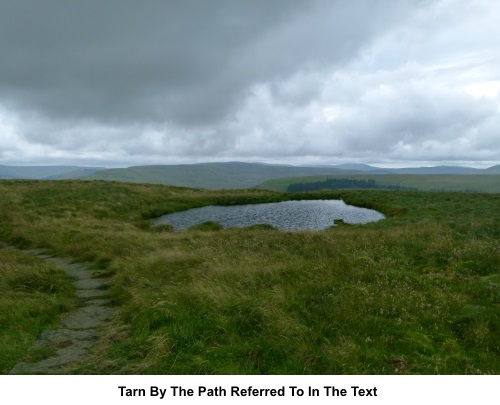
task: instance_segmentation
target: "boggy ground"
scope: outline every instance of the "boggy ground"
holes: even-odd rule
[[[91,346],[89,356],[65,369],[66,373],[233,374],[500,374],[500,287],[500,195],[399,191],[346,191],[292,195],[253,190],[231,191],[203,191],[162,186],[95,182],[24,182],[0,181],[0,239],[20,247],[49,249],[56,257],[68,256],[97,265],[110,280],[110,300],[116,311],[112,319],[104,323],[102,337]],[[319,232],[282,232],[264,227],[224,230],[212,225],[174,233],[167,227],[152,228],[149,218],[181,209],[212,204],[230,204],[276,201],[293,198],[343,198],[345,202],[382,211],[388,219],[368,225],[341,225]],[[18,332],[9,316],[0,321],[19,348],[10,354],[10,369],[24,358],[28,349],[20,343],[36,340],[48,324],[53,330],[59,316],[74,307],[64,274],[47,273],[31,290],[22,290],[29,268],[10,256],[3,273],[12,278],[0,286],[11,298],[0,303],[0,315],[15,300],[32,306],[31,297],[42,300],[45,310],[22,310],[17,317],[31,317],[42,326],[23,333],[24,339],[12,338]],[[40,288],[49,284],[58,288]]]

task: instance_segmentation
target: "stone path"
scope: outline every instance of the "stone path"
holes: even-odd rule
[[[107,287],[109,280],[102,277],[102,272],[98,270],[91,270],[87,265],[80,263],[72,263],[71,259],[53,257],[46,255],[44,250],[20,250],[25,253],[34,255],[65,270],[68,275],[73,278],[77,296],[82,299],[83,305],[62,316],[60,329],[48,330],[42,333],[35,346],[52,348],[56,349],[56,354],[35,363],[20,362],[11,370],[10,374],[61,374],[69,364],[83,360],[87,355],[89,349],[100,336],[99,327],[106,321],[113,317],[114,309],[109,306]]]

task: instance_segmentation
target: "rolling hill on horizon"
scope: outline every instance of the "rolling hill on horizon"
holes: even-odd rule
[[[130,182],[142,182],[211,189],[221,189],[226,188],[233,189],[254,187],[265,181],[277,178],[316,175],[331,175],[354,174],[360,172],[324,167],[306,167],[282,165],[273,165],[258,163],[231,162],[221,163],[206,163],[171,165],[141,166],[131,167],[124,169],[108,169],[94,173],[86,178],[96,180],[110,180]]]
[[[249,188],[256,187],[265,182],[286,178],[321,176],[335,176],[339,177],[365,175],[379,176],[384,175],[413,175],[418,180],[423,180],[422,175],[440,175],[444,176],[440,184],[449,180],[453,182],[453,189],[457,189],[457,181],[461,182],[459,177],[452,180],[450,176],[487,175],[500,174],[500,165],[485,169],[479,169],[457,166],[446,166],[388,169],[362,164],[353,164],[309,166],[275,165],[260,163],[228,162],[208,163],[170,165],[138,166],[121,169],[108,169],[96,172],[85,179],[92,179],[165,184],[198,188],[214,189],[229,188]],[[475,181],[463,179],[467,185],[459,189],[474,189],[469,185]],[[416,181],[413,179],[411,187],[415,186]]]
[[[46,180],[71,179],[83,178],[95,172],[104,169],[101,167],[92,167],[70,166],[16,166],[0,165],[0,179],[23,179]]]
[[[210,163],[134,166],[123,168],[108,168],[69,166],[10,166],[0,165],[0,179],[26,179],[49,180],[75,179],[116,181],[138,183],[153,183],[196,188],[215,189],[234,189],[259,187],[263,183],[279,179],[325,176],[345,177],[369,175],[383,180],[381,176],[412,176],[412,186],[419,182],[425,182],[429,183],[430,179],[425,180],[424,176],[441,176],[440,183],[452,182],[455,190],[458,183],[463,182],[465,186],[459,189],[474,190],[470,185],[474,183],[473,176],[478,175],[487,176],[500,174],[500,164],[486,169],[480,169],[458,166],[446,166],[403,168],[381,168],[359,163],[334,165],[310,166],[299,166],[259,163],[231,162],[208,162]],[[406,184],[409,180],[397,177],[397,184]],[[496,180],[489,178],[488,184]]]
[[[480,169],[463,166],[459,166],[441,165],[425,167],[413,167],[391,168],[384,168],[363,164],[342,164],[338,165],[332,165],[332,167],[351,170],[356,170],[373,174],[450,174],[470,175],[475,174],[500,174],[500,165],[490,167],[486,169]]]

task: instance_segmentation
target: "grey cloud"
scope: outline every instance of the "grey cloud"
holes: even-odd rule
[[[371,35],[393,19],[404,14],[407,8],[400,6],[382,7],[386,2],[365,0],[356,2],[341,0],[334,2],[323,0],[296,2],[281,0],[271,2],[218,0],[214,1],[164,1],[146,0],[139,3],[123,0],[72,2],[25,0],[5,0],[0,6],[0,52],[4,61],[0,66],[0,100],[17,108],[39,111],[53,119],[81,118],[107,122],[172,121],[182,124],[205,124],[219,120],[238,106],[238,101],[254,83],[293,73],[301,68],[322,63],[336,63],[353,56]]]
[[[495,158],[500,152],[497,135],[500,128],[498,98],[474,98],[464,90],[468,85],[487,80],[499,82],[500,57],[497,48],[499,6],[485,0],[437,0],[361,0],[259,1],[145,0],[69,1],[5,0],[0,3],[0,157],[4,161],[16,156],[68,159],[99,160],[136,163],[161,163],[175,161],[233,159],[288,161],[340,158],[403,160]]]
[[[178,95],[188,94],[221,74],[234,52],[257,32],[264,33],[274,24],[291,12],[287,2],[277,1],[264,8],[252,8],[250,3],[243,3],[236,7],[232,1],[203,2],[197,1],[177,1],[171,2],[146,0],[140,3],[125,1],[98,1],[72,2],[15,0],[2,2],[0,9],[0,49],[4,61],[0,68],[0,84],[3,96],[7,95],[24,107],[39,109],[55,116],[98,117],[124,120],[132,113],[131,119],[164,118],[169,116],[168,108]],[[153,102],[166,104],[164,110]]]

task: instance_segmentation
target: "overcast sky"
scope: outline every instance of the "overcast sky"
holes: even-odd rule
[[[296,164],[361,162],[389,166],[453,164],[486,167],[500,163],[500,0],[140,0],[0,0],[0,164],[63,164],[120,166],[238,160]]]

